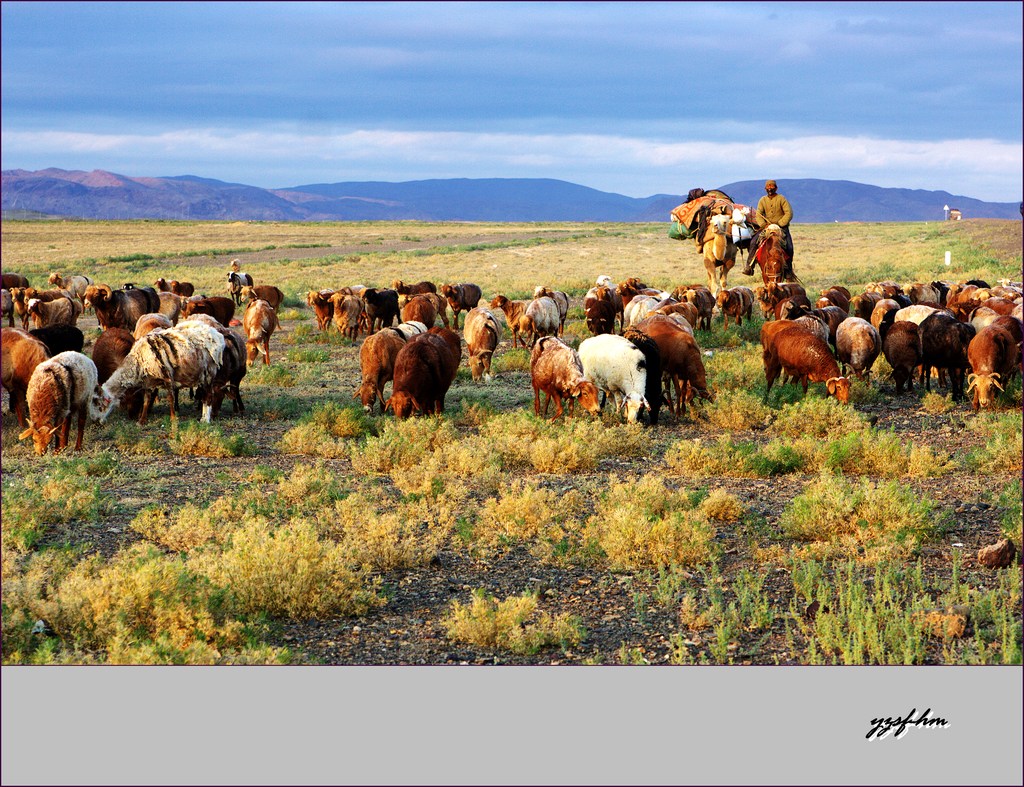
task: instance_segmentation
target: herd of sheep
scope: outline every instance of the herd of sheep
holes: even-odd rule
[[[823,382],[827,394],[848,403],[851,374],[864,379],[880,355],[889,362],[898,394],[916,378],[930,389],[933,368],[958,402],[971,392],[975,409],[988,406],[1021,369],[1022,284],[1004,280],[994,287],[983,281],[917,283],[904,287],[892,281],[872,283],[856,296],[843,287],[830,287],[812,300],[798,283],[722,289],[716,294],[703,285],[680,286],[668,293],[632,277],[618,284],[602,275],[582,301],[589,337],[575,349],[562,339],[570,303],[568,294],[541,286],[530,300],[513,300],[499,293],[487,302],[477,284],[394,283],[384,288],[353,286],[307,293],[320,331],[335,329],[360,345],[361,382],[354,395],[370,413],[376,404],[400,418],[441,412],[466,350],[474,381],[491,380],[491,359],[508,330],[514,346],[529,346],[535,413],[546,416],[552,399],[556,418],[573,414],[576,401],[587,412],[598,414],[609,396],[627,421],[657,424],[662,404],[679,417],[695,396],[712,399],[694,330],[708,329],[716,312],[726,324],[750,319],[756,303],[764,315],[761,340],[767,395],[780,375],[803,384]],[[158,279],[151,288],[126,284],[118,290],[84,276],[50,275],[50,289],[35,289],[20,275],[3,273],[3,385],[26,438],[43,454],[56,436],[58,450],[66,448],[73,419],[78,419],[77,450],[88,419],[103,422],[116,406],[144,423],[160,390],[164,392],[174,419],[179,388],[190,388],[201,405],[204,422],[216,416],[225,397],[242,413],[240,382],[257,358],[270,363],[269,340],[277,327],[284,294],[278,287],[254,283],[235,263],[226,276],[230,297],[197,296],[191,283]],[[101,331],[89,356],[83,354],[84,336],[75,324],[85,309],[94,310]],[[240,321],[235,308],[246,304]]]

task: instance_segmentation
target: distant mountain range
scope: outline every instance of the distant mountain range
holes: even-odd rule
[[[685,200],[685,195],[659,194],[644,198],[633,198],[554,179],[442,179],[402,182],[347,182],[268,189],[191,176],[163,177],[130,177],[99,170],[87,172],[51,168],[32,172],[18,169],[3,171],[0,193],[5,218],[53,216],[98,219],[256,220],[268,221],[350,221],[377,220],[555,222],[563,221],[626,222],[668,221],[669,211]],[[877,187],[848,181],[809,179],[779,179],[779,190],[792,203],[796,223],[943,220],[945,205],[960,210],[964,218],[1020,219],[1019,204],[986,202],[946,192]],[[723,184],[685,184],[687,193],[692,187],[719,188],[739,203],[754,205],[764,193],[762,180]]]

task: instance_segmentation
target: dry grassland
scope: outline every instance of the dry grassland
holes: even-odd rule
[[[186,279],[207,294],[224,294],[224,272],[235,257],[257,281],[284,289],[283,329],[271,339],[271,366],[253,368],[243,382],[244,416],[224,412],[210,428],[197,423],[186,393],[187,418],[174,428],[162,402],[144,428],[115,413],[106,425],[89,425],[82,455],[35,457],[3,406],[3,663],[646,664],[984,664],[1021,662],[1021,563],[997,572],[979,565],[976,551],[1006,534],[1021,548],[1021,391],[1018,378],[996,412],[976,414],[941,389],[896,396],[883,358],[871,383],[855,383],[851,408],[838,407],[814,384],[805,399],[795,386],[775,387],[766,404],[758,335],[761,322],[696,332],[716,399],[651,429],[621,424],[613,414],[549,425],[533,417],[528,352],[504,340],[495,359],[496,381],[474,385],[464,361],[440,419],[366,416],[351,398],[359,380],[358,343],[318,330],[304,299],[308,290],[352,284],[388,286],[393,280],[478,283],[485,296],[528,297],[539,284],[566,291],[573,299],[565,339],[574,346],[587,337],[580,301],[597,276],[636,277],[662,289],[705,280],[694,245],[668,239],[665,224],[9,222],[3,224],[3,269],[42,284],[50,272],[85,274],[110,285]],[[796,270],[810,293],[840,283],[857,292],[868,282],[1021,278],[1021,223],[969,219],[961,222],[795,225]],[[94,316],[79,322],[90,344],[98,335]],[[729,283],[753,285],[737,268]]]

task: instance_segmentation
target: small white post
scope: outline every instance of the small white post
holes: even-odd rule
[[[950,208],[947,203],[943,208],[944,212],[944,220],[949,220],[949,214]]]
[[[950,250],[945,252],[945,257],[944,262],[946,266],[950,266],[951,264],[951,254]]]

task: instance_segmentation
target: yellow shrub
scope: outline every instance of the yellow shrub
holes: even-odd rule
[[[558,645],[565,648],[577,645],[583,638],[584,632],[578,619],[563,613],[554,617],[543,611],[535,622],[528,622],[538,608],[537,598],[529,594],[509,597],[500,602],[477,588],[469,605],[453,602],[452,609],[444,622],[450,639],[489,649],[506,649],[518,654],[531,655],[543,648]]]

